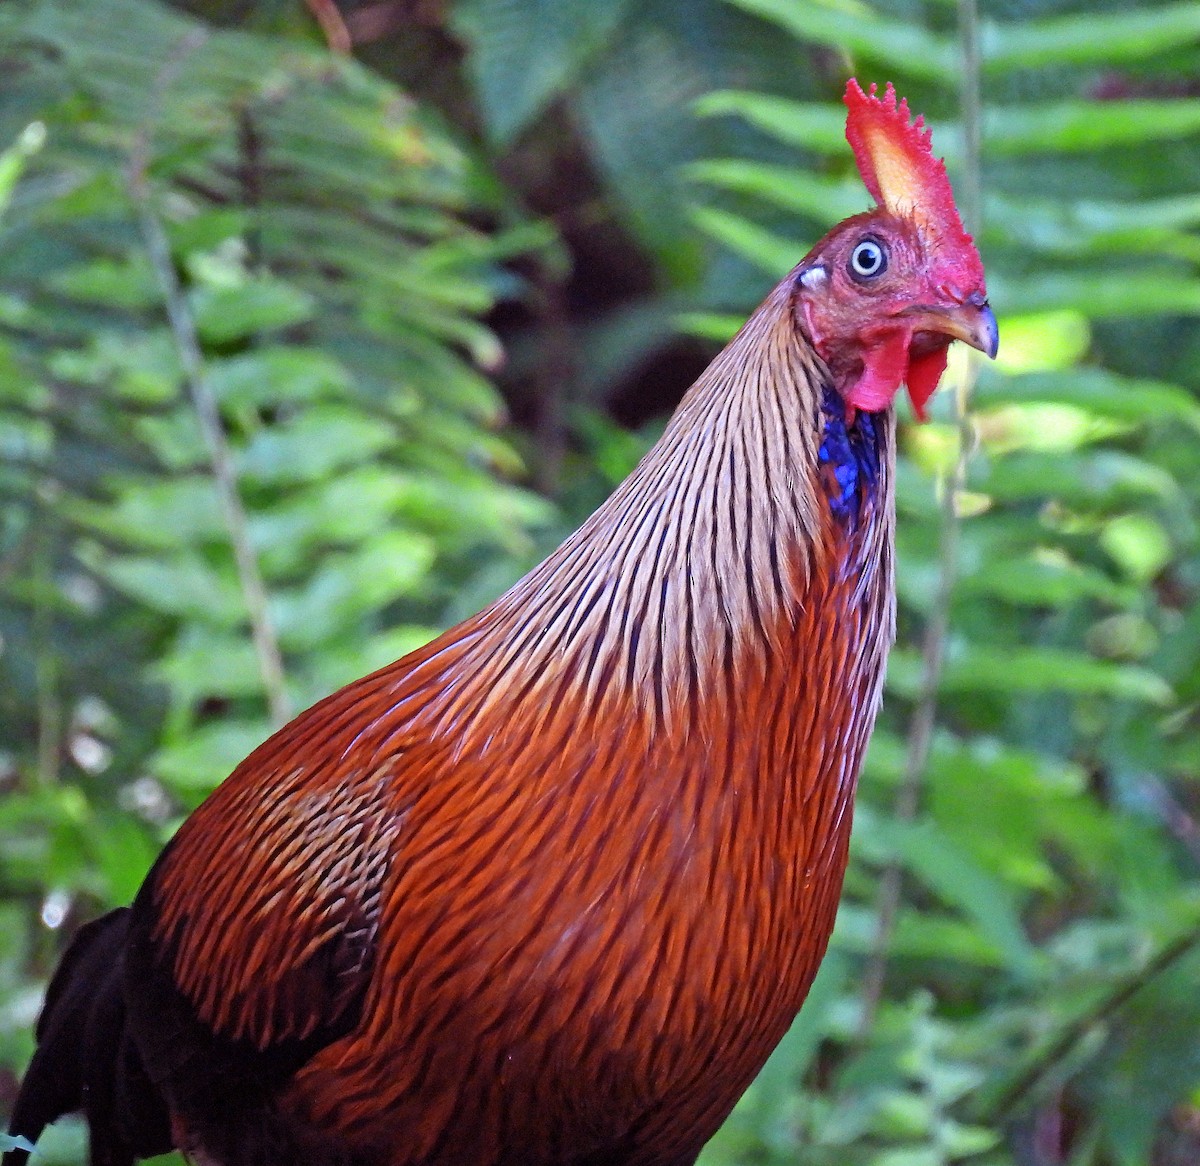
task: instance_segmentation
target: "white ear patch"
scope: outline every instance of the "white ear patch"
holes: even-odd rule
[[[801,271],[798,277],[798,282],[808,290],[816,290],[828,280],[828,272],[825,266],[819,264]]]

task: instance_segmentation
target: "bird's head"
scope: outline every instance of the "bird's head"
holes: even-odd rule
[[[865,183],[878,206],[839,224],[806,256],[795,273],[796,311],[814,346],[829,367],[836,388],[850,408],[873,412],[889,407],[902,382],[906,384],[917,416],[924,419],[925,406],[946,366],[948,345],[958,338],[994,358],[998,345],[997,323],[988,303],[982,262],[971,236],[964,231],[943,162],[932,154],[929,133],[920,117],[911,123],[906,101],[898,101],[890,83],[882,99],[864,92],[852,78],[844,95],[848,111],[846,133]]]

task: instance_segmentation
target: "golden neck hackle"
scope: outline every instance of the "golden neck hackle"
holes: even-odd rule
[[[716,689],[719,672],[731,666],[761,672],[769,657],[784,652],[811,602],[826,542],[840,538],[813,472],[820,435],[823,367],[795,323],[787,280],[769,297],[687,394],[659,442],[601,508],[547,560],[460,630],[479,649],[470,651],[481,667],[452,699],[449,721],[486,716],[514,697],[508,674],[518,667],[524,683],[560,702],[570,699],[574,718],[602,718],[606,704],[635,708],[655,732],[691,731],[696,711]],[[867,521],[875,528],[856,540],[867,554],[888,542],[891,526],[890,473]]]

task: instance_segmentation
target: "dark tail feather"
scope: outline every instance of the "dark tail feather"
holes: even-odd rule
[[[65,1113],[83,1110],[89,1124],[92,1166],[131,1166],[136,1158],[164,1153],[171,1149],[168,1112],[146,1074],[127,1030],[122,983],[129,910],[124,907],[82,927],[74,938],[52,979],[36,1028],[37,1046],[13,1112],[9,1133],[35,1142],[45,1127]],[[18,1149],[5,1154],[2,1166],[26,1166],[28,1152]]]

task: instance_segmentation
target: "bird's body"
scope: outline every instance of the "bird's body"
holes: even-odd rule
[[[275,965],[282,952],[301,956],[348,902],[371,905],[351,927],[404,938],[356,972],[365,1017],[387,1019],[380,1031],[358,1026],[317,1053],[290,1084],[283,1105],[363,1146],[371,1163],[557,1163],[607,1152],[613,1162],[670,1162],[695,1155],[793,1019],[823,952],[840,889],[853,785],[891,639],[890,484],[884,472],[840,515],[794,469],[822,429],[820,404],[807,395],[815,365],[786,326],[777,340],[797,363],[796,378],[754,376],[768,326],[786,318],[769,306],[725,356],[739,392],[717,368],[696,388],[661,445],[584,529],[495,606],[410,657],[324,701],[253,755],[184,826],[152,877],[161,899],[156,937],[171,942],[176,979],[210,1026],[260,1040],[303,1029],[330,1009],[327,997],[304,995],[316,1014],[301,1018],[291,990],[307,973]],[[695,442],[696,428],[727,429],[725,409],[757,417],[756,447],[710,450]],[[624,587],[610,560],[615,539],[641,563],[637,588]],[[890,430],[882,425],[871,455],[886,466]],[[838,643],[864,647],[839,658],[822,651]],[[320,870],[335,835],[338,868]],[[201,902],[183,891],[201,880],[210,890]],[[245,950],[247,929],[258,938],[259,960]]]
[[[836,248],[861,247],[862,223],[833,232],[771,295],[687,395],[660,442],[585,526],[505,596],[430,645],[317,704],[258,748],[179,829],[132,905],[81,934],[52,986],[14,1132],[33,1136],[60,1111],[83,1105],[90,1117],[96,1166],[115,1166],[175,1144],[206,1166],[682,1166],[693,1161],[795,1017],[827,946],[845,866],[854,785],[878,704],[893,624],[893,424],[890,409],[856,410],[852,380],[867,374],[846,362],[820,300]],[[90,1015],[96,1051],[64,1071],[54,1016]],[[108,967],[101,1010],[77,987]],[[911,343],[915,361],[931,347],[925,330]]]

